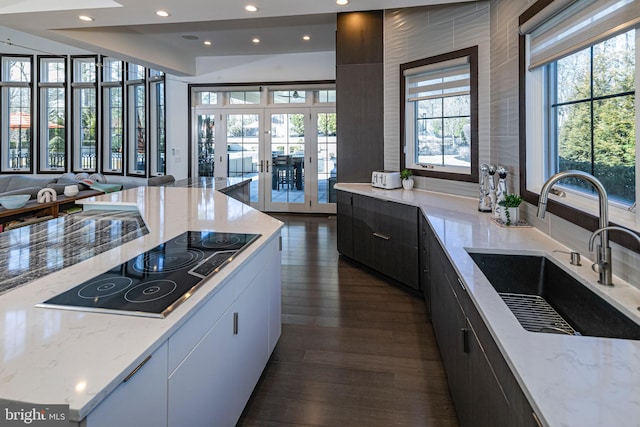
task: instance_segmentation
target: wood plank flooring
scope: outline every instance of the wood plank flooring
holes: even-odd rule
[[[368,426],[430,426],[445,427],[458,425],[433,331],[427,319],[423,300],[404,291],[385,280],[339,257],[336,247],[336,217],[297,215],[274,215],[285,223],[282,233],[282,336],[237,426]]]

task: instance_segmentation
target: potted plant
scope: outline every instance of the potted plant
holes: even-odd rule
[[[400,174],[402,181],[403,188],[406,190],[410,190],[413,188],[414,182],[414,181],[412,177],[412,171],[408,169],[403,169]]]
[[[519,207],[522,201],[522,199],[519,195],[515,194],[506,194],[503,199],[498,202],[499,207],[500,206],[504,208],[500,210],[500,219],[509,227],[512,223],[517,224],[519,220]]]

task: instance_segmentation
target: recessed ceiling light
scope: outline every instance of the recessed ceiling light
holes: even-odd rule
[[[246,7],[245,5],[245,10],[249,12],[254,12],[258,11],[258,8],[254,5],[247,5]]]
[[[78,20],[79,19],[86,22],[90,22],[94,21],[94,18],[91,17],[86,15],[82,15],[78,16]]]
[[[312,38],[308,35],[304,35],[303,38],[303,40],[308,41]]]
[[[254,38],[253,37],[252,42],[256,44],[259,43],[260,43],[260,39],[258,38]]]
[[[346,5],[350,2],[347,0],[336,0],[336,4],[342,6]]]
[[[206,40],[202,43],[207,46],[211,46],[212,44],[212,42],[208,40]]]
[[[158,10],[155,12],[157,16],[163,17],[167,17],[171,15],[166,11],[162,10]]]

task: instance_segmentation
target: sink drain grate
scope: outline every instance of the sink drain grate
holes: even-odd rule
[[[522,326],[527,330],[531,332],[540,332],[555,333],[573,335],[581,335],[558,314],[542,297],[535,295],[531,295],[508,293],[498,293],[503,300],[516,317]]]

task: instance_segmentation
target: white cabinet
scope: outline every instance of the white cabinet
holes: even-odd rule
[[[272,353],[281,332],[281,276],[279,238],[275,236],[256,253],[236,272],[220,283],[208,300],[176,331],[128,381],[121,384],[86,418],[86,427],[132,427],[235,426]]]
[[[233,385],[232,364],[233,356],[231,351],[233,335],[233,314],[229,309],[217,322],[171,375],[169,379],[168,394],[169,405],[168,410],[168,426],[204,426],[209,425],[230,426],[234,424],[234,414],[230,409],[234,404],[233,393],[229,392]]]
[[[137,368],[132,371],[132,375],[126,379],[89,414],[86,420],[86,427],[124,427],[163,426],[167,425],[167,384],[166,377],[168,348],[166,341],[161,347],[145,358]]]
[[[204,336],[178,364],[169,377],[168,392],[168,427],[213,425],[222,427],[235,425],[241,414],[264,368],[280,334],[280,257],[277,238],[268,243],[267,247],[235,275],[220,296],[229,295],[234,289],[235,299],[227,310],[206,332]],[[212,318],[211,313],[203,314],[198,312],[181,329],[180,334],[169,338],[171,352],[185,353],[183,345],[193,339],[193,335],[188,333],[194,328],[202,329],[203,323]],[[218,307],[208,303],[203,309]],[[169,358],[172,362],[176,357],[170,354]]]

